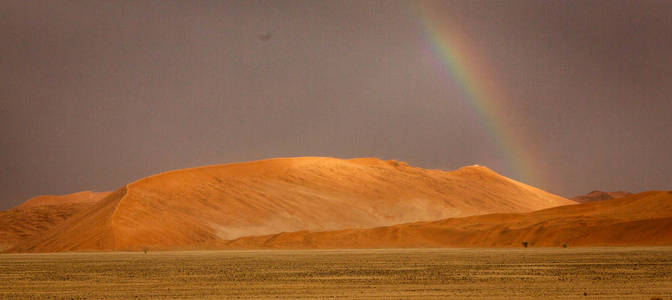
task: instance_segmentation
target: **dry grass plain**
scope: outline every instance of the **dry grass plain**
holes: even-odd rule
[[[650,247],[646,248],[535,248],[525,249],[415,249],[280,251],[206,251],[137,253],[131,252],[31,254],[0,254],[0,299],[151,299],[292,298],[328,299],[339,298],[382,299],[441,298],[460,299],[487,298],[491,299],[594,298],[672,299],[672,247]]]

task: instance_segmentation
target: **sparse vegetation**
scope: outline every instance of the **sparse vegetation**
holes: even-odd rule
[[[0,299],[220,299],[242,298],[267,299],[274,298],[294,299],[357,298],[376,299],[479,298],[572,299],[584,293],[609,299],[630,298],[646,299],[656,295],[672,295],[672,248],[636,248],[589,251],[585,248],[569,249],[535,248],[528,251],[477,249],[462,250],[453,249],[301,251],[225,251],[157,252],[145,256],[142,252],[108,253],[12,254],[0,254]]]
[[[528,248],[528,242],[527,241],[523,241],[522,244],[524,248]]]
[[[563,248],[567,248],[567,244],[565,243],[563,243],[562,246]]]

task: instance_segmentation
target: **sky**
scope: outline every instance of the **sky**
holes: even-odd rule
[[[72,193],[83,190],[106,191],[159,172],[188,167],[291,156],[375,157],[399,160],[423,168],[451,170],[474,163],[487,166],[501,174],[568,198],[595,190],[672,190],[672,1],[427,1],[124,1],[0,0],[0,209],[8,209],[36,195]]]

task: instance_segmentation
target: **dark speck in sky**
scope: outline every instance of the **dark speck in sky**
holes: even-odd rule
[[[271,39],[272,35],[272,33],[270,32],[266,32],[258,34],[258,38],[263,42],[265,42]]]

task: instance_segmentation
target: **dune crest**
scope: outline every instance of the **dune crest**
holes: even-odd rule
[[[296,158],[282,158],[171,171],[140,179],[109,195],[92,207],[74,216],[42,236],[28,240],[16,247],[15,251],[132,250],[144,247],[171,248],[189,247],[215,241],[230,240],[246,236],[254,236],[303,230],[314,231],[367,228],[422,221],[428,221],[498,212],[504,213],[525,212],[551,207],[576,203],[504,177],[484,167],[472,166],[450,172],[412,167],[402,162],[365,158],[347,160],[322,157],[300,157]]]
[[[98,201],[111,193],[112,192],[101,192],[84,191],[65,195],[43,195],[34,197],[16,207],[21,208],[27,208],[41,206],[47,206],[68,204],[85,203],[94,203]]]
[[[76,193],[64,195],[50,195],[38,196],[30,199],[18,206],[6,211],[0,211],[0,250],[11,247],[23,240],[33,236],[41,234],[49,230],[74,215],[89,208],[101,199],[110,194],[109,192],[98,192],[85,191]]]
[[[255,237],[246,237],[230,241],[225,241],[209,244],[211,248],[257,249],[313,249],[336,248],[379,248],[434,247],[521,247],[523,241],[527,241],[531,247],[590,246],[649,246],[672,245],[672,192],[662,191],[652,191],[603,201],[557,207],[528,213],[516,214],[493,214],[398,225],[368,229],[355,229],[321,232],[297,232]]]

